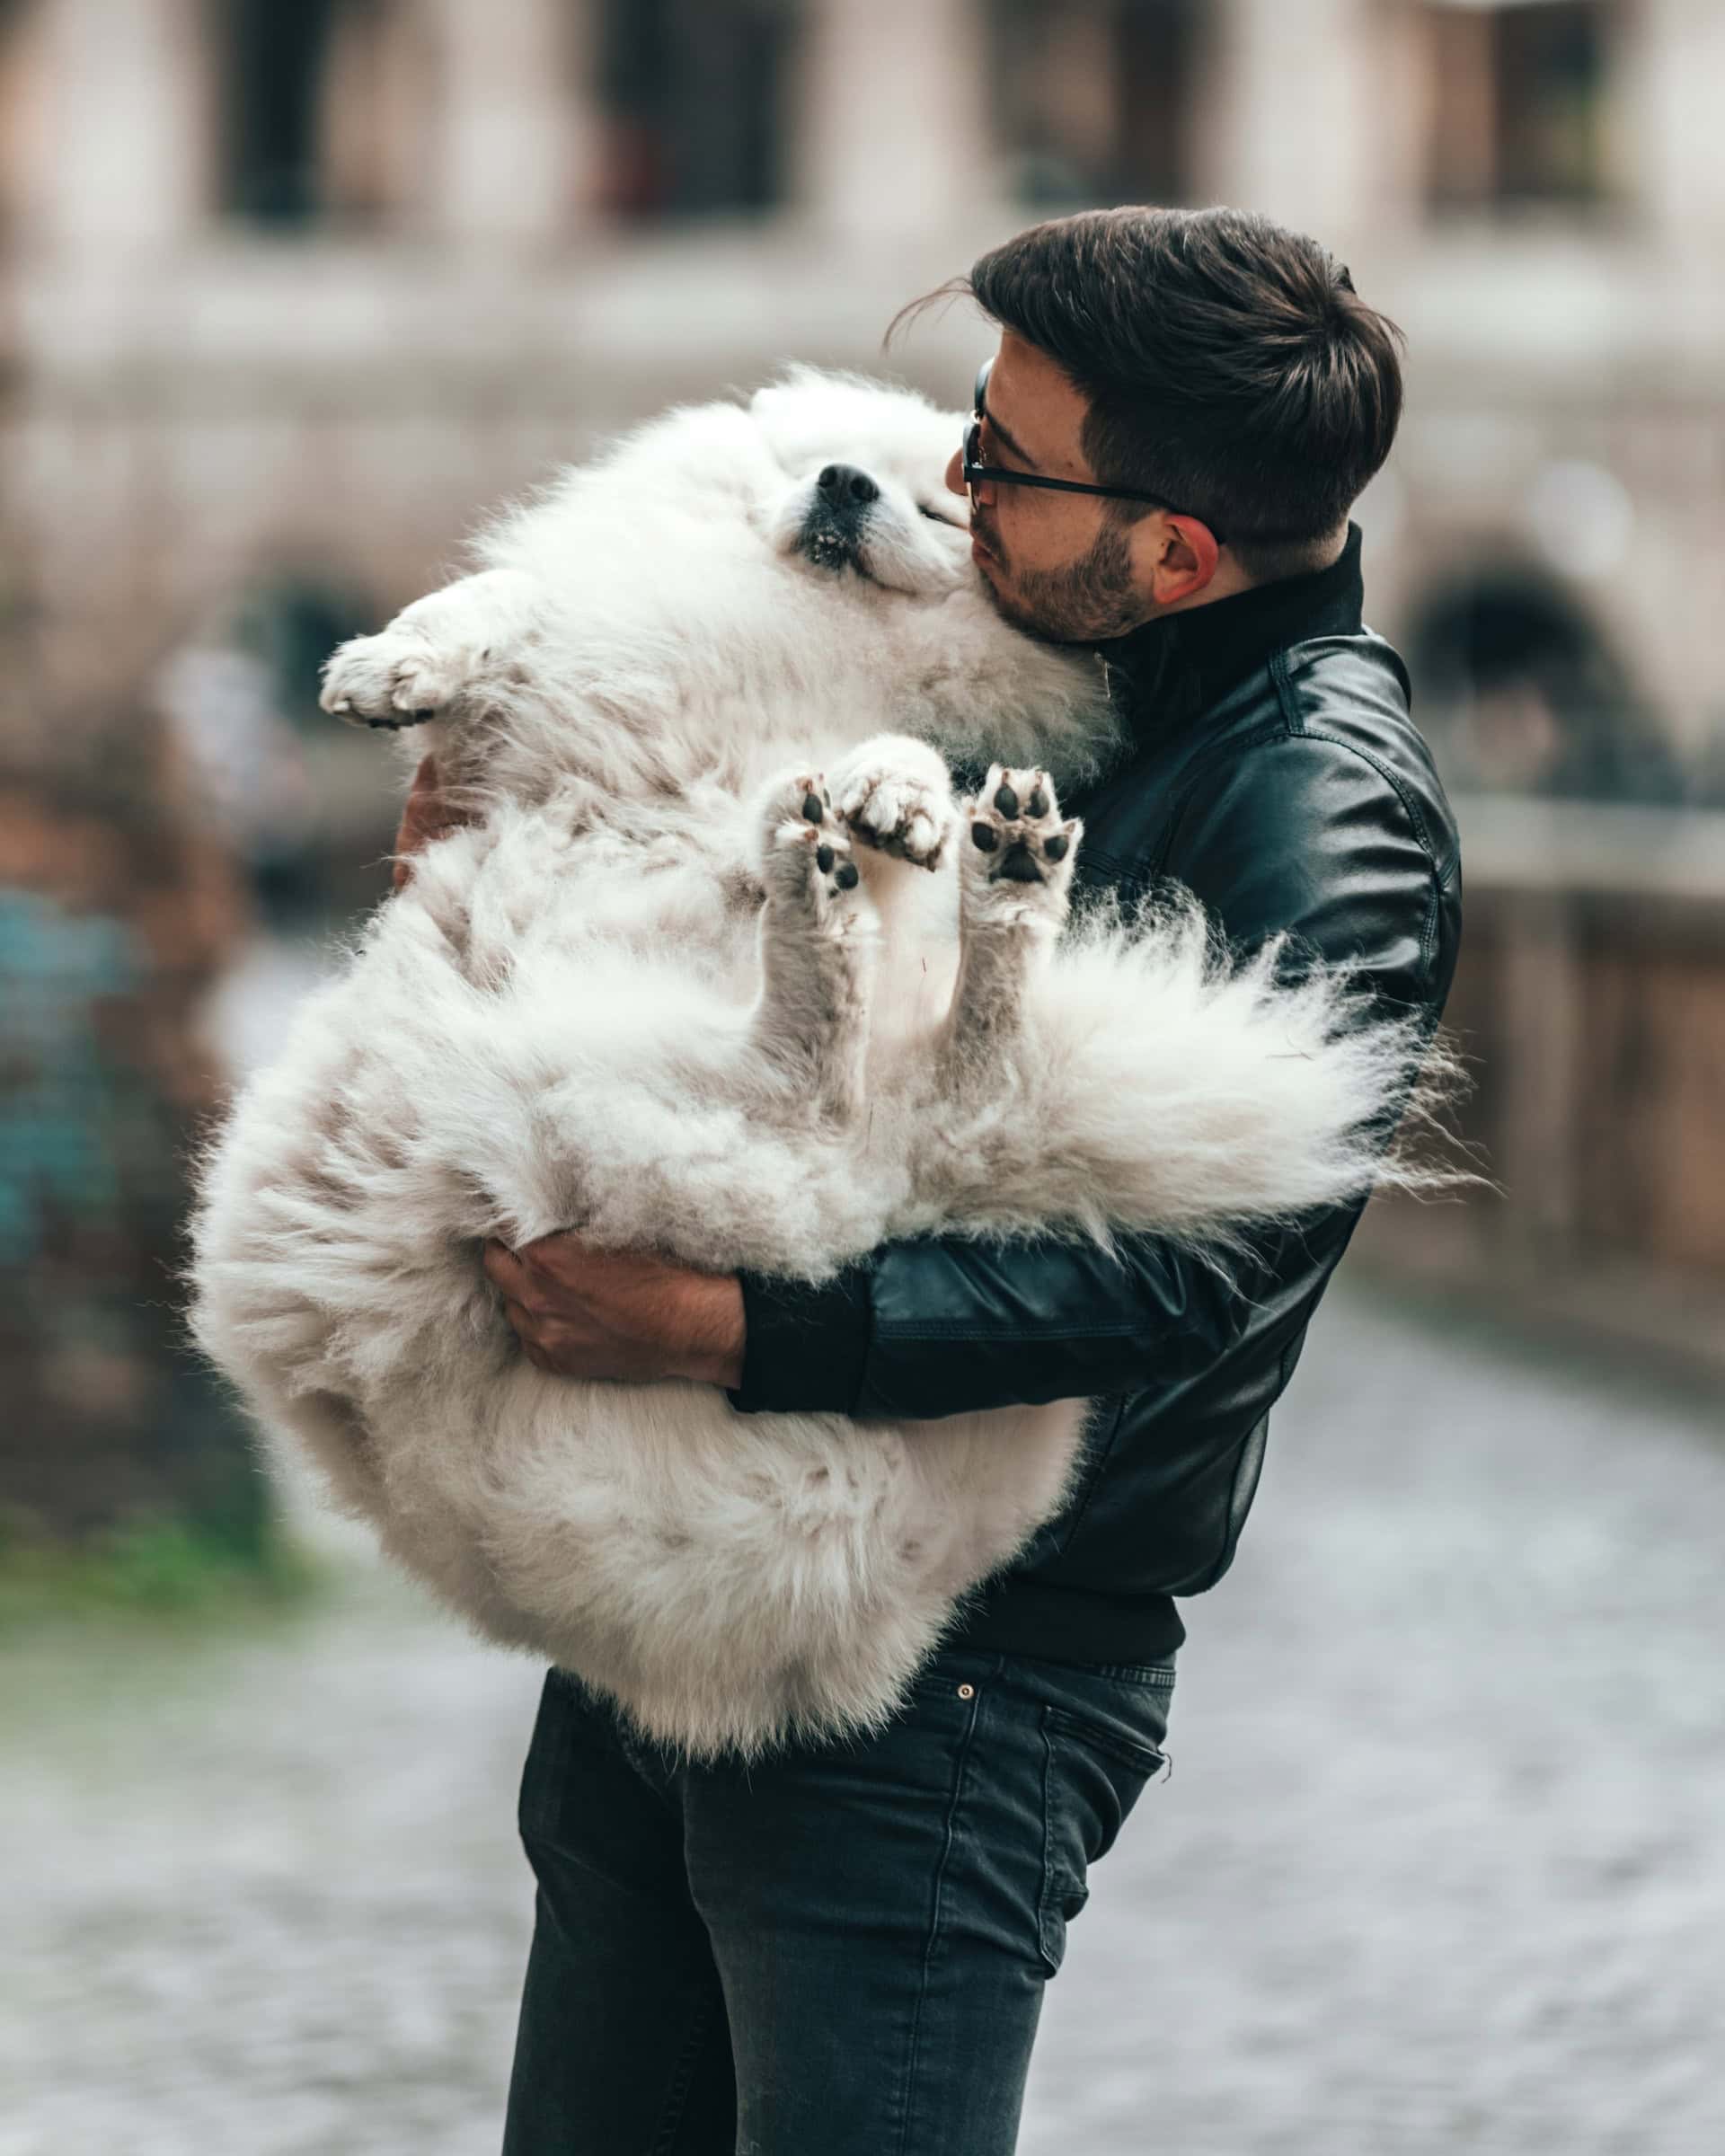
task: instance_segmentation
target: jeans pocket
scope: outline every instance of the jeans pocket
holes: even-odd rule
[[[555,1666],[547,1671],[521,1780],[518,1803],[518,1828],[526,1843],[555,1843],[566,1835],[571,1808],[579,1816],[588,1785],[596,1775],[635,1770],[619,1719],[607,1701]]]
[[[1066,1928],[1088,1899],[1087,1869],[1108,1851],[1142,1790],[1165,1765],[1165,1755],[1157,1746],[1058,1706],[1046,1703],[1041,1711],[1044,1848],[1042,1885],[1039,1911],[1039,1946],[1048,1975],[1057,1973],[1065,1955]]]

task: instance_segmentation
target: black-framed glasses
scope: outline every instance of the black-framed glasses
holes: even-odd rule
[[[973,418],[964,435],[961,457],[962,473],[975,509],[975,489],[984,484],[1010,484],[1071,493],[1137,501],[1176,514],[1189,514],[1164,498],[1144,490],[1069,481],[985,464],[981,458],[981,428],[986,417],[986,389],[994,361],[992,357],[979,367],[975,384]],[[1223,535],[1206,519],[1201,519],[1219,545]]]

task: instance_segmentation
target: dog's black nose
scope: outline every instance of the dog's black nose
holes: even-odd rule
[[[833,508],[842,511],[860,509],[879,499],[880,488],[866,473],[851,464],[831,464],[821,470],[817,480],[818,489]]]

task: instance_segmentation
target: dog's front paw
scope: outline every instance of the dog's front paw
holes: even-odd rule
[[[889,738],[866,745],[843,765],[833,782],[836,808],[857,842],[930,870],[938,868],[952,825],[954,811],[949,775],[939,755],[925,745],[906,738]]]
[[[320,702],[323,709],[356,726],[397,729],[425,723],[442,715],[466,686],[472,669],[464,655],[439,649],[413,631],[393,627],[375,635],[354,639],[339,648],[325,665]]]
[[[986,903],[993,911],[1024,906],[1057,915],[1063,914],[1083,826],[1077,819],[1062,819],[1052,785],[1046,772],[992,766],[979,795],[960,810],[966,828],[966,886],[974,901]]]
[[[770,788],[765,807],[765,863],[770,888],[783,901],[809,907],[819,921],[849,918],[859,903],[860,875],[847,833],[835,815],[830,795],[820,774],[792,773]]]

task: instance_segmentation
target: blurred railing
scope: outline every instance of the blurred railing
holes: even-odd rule
[[[1457,802],[1465,881],[1463,954],[1446,1019],[1471,1063],[1476,1088],[1462,1119],[1497,1188],[1455,1206],[1375,1206],[1361,1246],[1384,1265],[1480,1291],[1523,1313],[1545,1314],[1725,1365],[1725,815],[1473,798]]]

